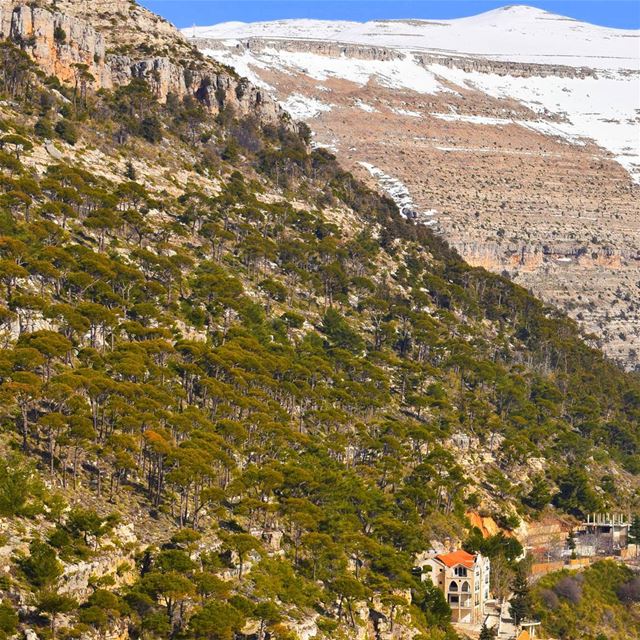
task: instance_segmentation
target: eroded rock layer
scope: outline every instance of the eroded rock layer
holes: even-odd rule
[[[256,114],[263,119],[275,121],[282,116],[282,110],[265,92],[240,79],[234,72],[210,60],[203,59],[172,25],[135,4],[127,1],[99,2],[42,0],[28,3],[23,0],[0,0],[0,36],[16,43],[33,58],[44,72],[66,83],[88,82],[92,89],[111,88],[129,83],[132,78],[145,78],[153,88],[160,101],[166,101],[168,94],[198,96],[214,113],[224,106],[230,106],[239,114]]]
[[[306,120],[314,132],[316,144],[333,150],[346,166],[391,193],[410,215],[417,215],[447,237],[468,262],[507,275],[579,320],[587,333],[594,334],[606,352],[629,368],[638,367],[640,347],[638,288],[640,281],[640,189],[637,185],[640,149],[639,123],[640,73],[620,59],[597,57],[599,44],[594,39],[594,67],[563,64],[564,58],[550,56],[548,62],[508,60],[503,56],[455,54],[362,43],[312,39],[287,22],[237,26],[252,36],[232,40],[233,25],[219,27],[225,38],[215,39],[216,28],[197,30],[193,41],[205,54],[232,65],[276,96],[295,118]],[[366,35],[371,40],[384,25],[373,23]],[[636,32],[624,33],[632,46]],[[529,11],[538,19],[543,12]]]

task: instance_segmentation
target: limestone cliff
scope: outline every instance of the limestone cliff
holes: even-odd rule
[[[595,70],[584,67],[575,67],[559,64],[549,64],[521,63],[466,56],[452,56],[443,54],[419,52],[411,52],[417,63],[426,68],[435,64],[468,72],[492,73],[500,76],[525,77],[529,76],[575,78],[595,77]],[[307,53],[337,58],[342,57],[349,59],[379,61],[401,60],[407,55],[406,51],[387,47],[317,40],[276,39],[252,37],[239,40],[235,45],[239,52],[244,50],[257,53],[267,50]],[[219,50],[227,46],[224,40],[202,37],[194,37],[188,40],[201,50],[208,49]]]
[[[275,101],[222,65],[202,58],[196,49],[170,24],[132,2],[77,2],[46,0],[28,3],[23,0],[0,0],[0,35],[16,43],[35,60],[45,73],[58,77],[62,82],[72,84],[78,82],[82,74],[90,73],[92,87],[109,89],[128,83],[133,78],[144,78],[150,83],[160,101],[165,101],[169,94],[196,96],[216,114],[222,106],[230,106],[240,115],[254,114],[266,121],[273,122],[285,116]]]

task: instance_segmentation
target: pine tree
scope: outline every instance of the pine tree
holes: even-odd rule
[[[479,637],[479,640],[494,640],[497,636],[495,626],[491,628],[487,627],[486,623],[487,622],[483,623]]]
[[[49,545],[36,539],[31,541],[29,548],[30,554],[28,557],[20,558],[18,563],[29,583],[35,587],[40,588],[48,588],[59,578],[63,570],[62,564],[58,560],[55,550]]]
[[[513,593],[510,603],[510,613],[516,626],[519,626],[523,620],[530,616],[532,607],[531,602],[531,598],[526,574],[520,567],[515,576],[512,587]]]
[[[48,614],[50,621],[51,637],[56,638],[56,621],[58,615],[68,613],[74,610],[78,607],[77,601],[71,597],[66,595],[58,593],[54,590],[39,592],[35,603],[37,608],[40,612]]]
[[[135,168],[131,160],[128,160],[126,165],[125,176],[128,180],[135,182],[137,179],[137,173]]]
[[[567,546],[570,551],[571,551],[571,558],[574,559],[577,557],[576,550],[576,542],[574,533],[571,531],[567,539]]]

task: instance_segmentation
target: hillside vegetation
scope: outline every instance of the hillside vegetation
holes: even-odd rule
[[[536,586],[534,597],[536,611],[543,623],[543,629],[552,637],[566,640],[581,638],[589,640],[624,640],[640,636],[640,578],[629,569],[611,561],[601,561],[580,573],[564,571],[545,576]]]
[[[342,170],[325,150],[310,150],[310,131],[285,120],[272,126],[223,108],[215,118],[192,97],[159,104],[144,80],[99,93],[44,77],[21,51],[6,42],[0,47],[0,340],[0,515],[4,520],[0,635],[11,636],[18,625],[37,628],[38,636],[97,637],[126,625],[132,635],[150,638],[294,638],[311,628],[309,637],[353,638],[362,626],[397,634],[410,630],[432,640],[454,637],[443,597],[412,574],[413,556],[443,539],[466,539],[466,511],[480,509],[510,528],[550,505],[573,515],[637,501],[639,383],[584,343],[574,324],[505,279],[466,265],[438,236],[402,218],[392,202],[372,192]]]

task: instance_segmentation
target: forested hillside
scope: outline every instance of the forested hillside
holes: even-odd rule
[[[394,204],[355,181],[325,150],[311,150],[309,130],[282,117],[275,125],[222,105],[216,116],[194,97],[169,95],[162,105],[145,79],[95,93],[88,78],[66,85],[42,73],[18,47],[5,41],[0,48],[0,450],[0,587],[0,637],[33,627],[40,637],[115,637],[128,627],[131,636],[201,638],[353,638],[366,626],[399,637],[454,638],[442,596],[412,573],[414,555],[445,539],[466,540],[468,509],[492,515],[508,530],[550,506],[574,515],[638,501],[640,383],[606,361],[579,336],[575,325],[505,279],[470,267],[428,229],[401,218]]]
[[[611,561],[600,561],[581,573],[564,570],[544,577],[536,587],[534,594],[534,605],[543,625],[544,632],[561,639],[584,638],[596,640],[624,640],[637,637],[640,633],[640,577],[628,568]]]

